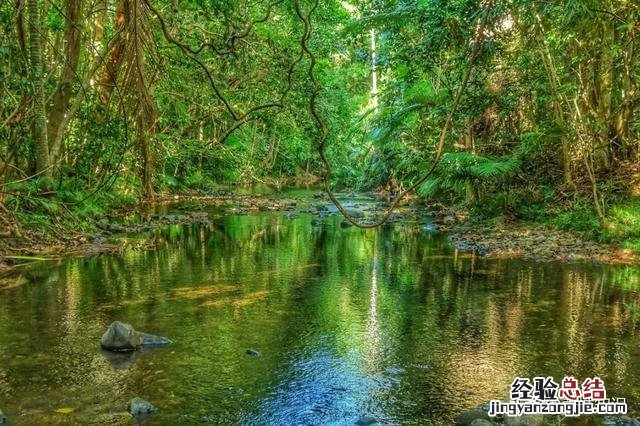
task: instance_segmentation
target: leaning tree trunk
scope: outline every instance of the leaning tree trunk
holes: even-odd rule
[[[44,81],[43,75],[41,27],[37,0],[28,0],[27,4],[29,16],[29,38],[31,78],[33,87],[33,136],[35,144],[35,151],[36,173],[46,179],[50,177],[51,172],[47,132],[47,116],[45,104]]]

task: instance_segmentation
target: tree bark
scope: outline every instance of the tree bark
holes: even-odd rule
[[[153,163],[154,161],[151,146],[149,139],[150,130],[148,124],[149,120],[144,111],[139,111],[137,119],[137,134],[141,160],[141,176],[140,174],[143,196],[146,199],[150,199],[154,197],[155,193],[152,180],[153,172]]]
[[[76,80],[80,51],[80,42],[81,36],[79,28],[80,24],[79,17],[82,6],[82,0],[67,0],[65,13],[66,11],[67,18],[64,36],[65,44],[64,48],[65,58],[65,62],[60,81],[53,96],[53,105],[49,113],[48,123],[49,152],[51,161],[55,163],[58,159],[62,143],[63,136],[66,126],[63,125],[65,116],[69,111],[70,100],[73,94],[73,85]]]
[[[33,112],[34,116],[33,125],[33,136],[35,144],[35,151],[36,173],[46,179],[51,176],[51,172],[47,131],[47,117],[45,103],[44,83],[42,57],[42,28],[40,22],[39,9],[37,0],[28,0],[27,6],[29,15],[29,38],[31,78],[33,87]]]

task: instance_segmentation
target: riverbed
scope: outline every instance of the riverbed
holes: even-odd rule
[[[506,400],[513,377],[602,377],[611,397],[625,397],[633,414],[640,409],[640,269],[636,267],[486,258],[455,250],[445,236],[418,222],[398,221],[373,230],[343,227],[341,217],[330,212],[321,218],[307,212],[259,211],[221,212],[216,208],[205,223],[167,225],[125,237],[132,241],[153,241],[153,250],[126,249],[122,252],[44,262],[24,268],[0,280],[0,407],[12,425],[53,424],[131,424],[125,405],[133,397],[145,398],[160,409],[144,424],[353,424],[364,419],[387,424],[450,424],[457,414],[493,399]],[[100,336],[113,320],[128,322],[138,329],[172,339],[170,347],[142,351],[128,358],[100,351]],[[578,422],[597,424],[596,419],[581,418]]]

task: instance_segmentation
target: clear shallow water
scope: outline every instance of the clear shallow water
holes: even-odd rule
[[[485,259],[454,251],[443,236],[426,233],[419,225],[397,224],[374,230],[340,229],[338,216],[326,218],[322,227],[311,227],[311,214],[289,219],[279,212],[217,218],[208,229],[198,225],[168,227],[152,234],[160,247],[154,251],[135,251],[43,264],[0,281],[0,407],[14,424],[131,424],[131,420],[121,413],[130,397],[143,397],[161,408],[146,424],[353,424],[362,416],[371,416],[386,424],[450,424],[455,414],[494,398],[505,399],[514,376],[553,375],[558,382],[565,375],[603,377],[610,396],[625,397],[633,410],[640,408],[640,270],[632,268]],[[166,336],[176,342],[171,347],[140,352],[132,359],[115,358],[100,351],[99,338],[112,320],[127,321],[140,330]],[[262,352],[258,359],[245,354],[248,347]],[[56,413],[60,407],[71,413]]]

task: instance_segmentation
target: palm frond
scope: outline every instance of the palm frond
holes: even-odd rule
[[[415,14],[417,10],[415,7],[406,5],[407,6],[401,6],[392,11],[373,15],[355,20],[344,28],[345,33],[357,34],[362,32],[371,28],[375,28],[402,23],[410,18]]]

